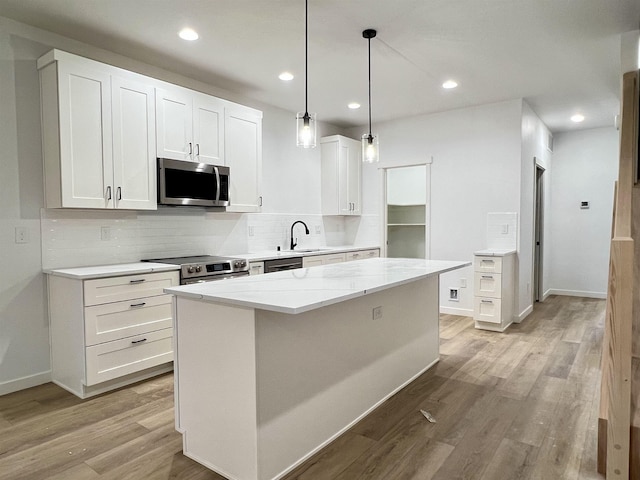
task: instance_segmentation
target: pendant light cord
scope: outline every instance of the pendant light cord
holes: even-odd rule
[[[308,0],[305,0],[305,117],[309,116],[308,115]]]
[[[371,124],[371,47],[370,49],[371,38],[368,38],[368,78],[369,94],[368,98],[369,106],[369,138],[371,141],[372,134],[371,129],[372,131]]]

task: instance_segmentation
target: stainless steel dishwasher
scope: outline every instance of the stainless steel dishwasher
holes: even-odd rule
[[[264,260],[264,272],[267,273],[280,271],[294,269],[302,268],[302,257],[290,257],[286,258],[281,258],[270,260]]]

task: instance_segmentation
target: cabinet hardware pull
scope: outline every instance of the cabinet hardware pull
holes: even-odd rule
[[[191,156],[193,153],[192,143],[190,141],[189,143],[189,155]]]
[[[140,302],[142,303],[132,304],[129,306],[133,308],[137,307],[141,307],[147,304],[145,303],[147,302]]]
[[[196,143],[196,156],[199,156],[200,154],[200,150],[199,143]]]
[[[117,200],[121,200],[122,198],[121,187],[117,187]]]
[[[481,300],[482,303],[487,303],[491,304],[494,302],[490,300]]]
[[[111,186],[108,186],[107,189],[107,200],[111,200],[112,199],[111,190]]]
[[[487,279],[492,279],[495,277],[488,275],[483,275],[480,277]]]
[[[130,342],[133,344],[137,344],[147,341],[147,338],[142,338],[144,339],[133,341]]]
[[[263,197],[261,196],[259,196],[259,205],[260,207],[263,206]]]
[[[143,282],[147,279],[138,279],[134,280],[130,280],[130,284],[138,284]]]

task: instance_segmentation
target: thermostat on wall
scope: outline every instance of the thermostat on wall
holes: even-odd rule
[[[580,208],[583,209],[588,209],[590,208],[589,201],[581,201]]]

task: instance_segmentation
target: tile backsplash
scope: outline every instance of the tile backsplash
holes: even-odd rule
[[[354,218],[316,215],[252,213],[243,214],[220,212],[213,212],[197,208],[183,209],[161,208],[156,211],[118,211],[41,209],[42,261],[44,269],[133,262],[148,258],[209,254],[214,255],[230,255],[275,250],[279,245],[283,250],[289,247],[291,224],[297,220],[305,221],[311,233],[305,236],[302,225],[295,226],[294,235],[300,248],[309,248],[342,245],[356,245],[369,246],[378,244],[378,217],[373,215]]]

